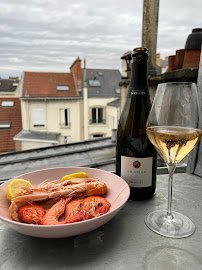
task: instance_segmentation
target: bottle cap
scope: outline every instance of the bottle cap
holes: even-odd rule
[[[140,60],[138,56],[140,56],[141,59],[144,54],[145,57],[144,58],[148,59],[148,52],[147,48],[142,47],[138,47],[138,48],[133,49],[132,57],[137,57],[138,59],[139,60]]]

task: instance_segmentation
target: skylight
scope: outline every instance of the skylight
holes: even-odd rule
[[[96,79],[92,80],[89,80],[89,85],[92,86],[96,87],[100,87],[101,85],[100,81]]]
[[[118,94],[120,94],[120,88],[115,88],[115,92]]]
[[[4,107],[13,107],[14,105],[14,101],[2,101],[1,106]]]
[[[0,129],[9,128],[11,127],[11,122],[0,122]]]
[[[69,91],[69,86],[67,85],[57,85],[56,88],[58,91]]]

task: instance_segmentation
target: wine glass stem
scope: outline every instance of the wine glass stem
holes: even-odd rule
[[[171,208],[172,206],[172,190],[173,180],[173,176],[176,166],[175,164],[167,164],[169,176],[168,192],[168,203],[167,212],[166,216],[169,221],[172,221],[173,219]]]

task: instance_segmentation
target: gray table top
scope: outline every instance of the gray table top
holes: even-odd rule
[[[102,269],[109,269],[128,270],[132,269],[145,270],[176,270],[198,270],[202,269],[202,215],[201,211],[202,207],[202,178],[188,174],[175,174],[174,178],[173,195],[173,207],[172,209],[188,216],[196,225],[196,231],[192,236],[182,239],[173,239],[164,237],[157,234],[148,229],[144,222],[145,215],[149,212],[158,209],[167,209],[167,195],[168,175],[158,175],[156,195],[152,198],[148,200],[140,202],[134,201],[128,201],[122,210],[110,221],[103,226],[91,232],[73,237],[60,239],[45,239],[30,237],[16,232],[9,228],[0,221],[0,270],[9,270],[13,269],[17,270],[54,269],[68,270],[79,269]]]

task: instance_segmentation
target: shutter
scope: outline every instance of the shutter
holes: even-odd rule
[[[33,127],[42,126],[44,127],[45,125],[45,113],[44,109],[32,109],[32,125]]]

